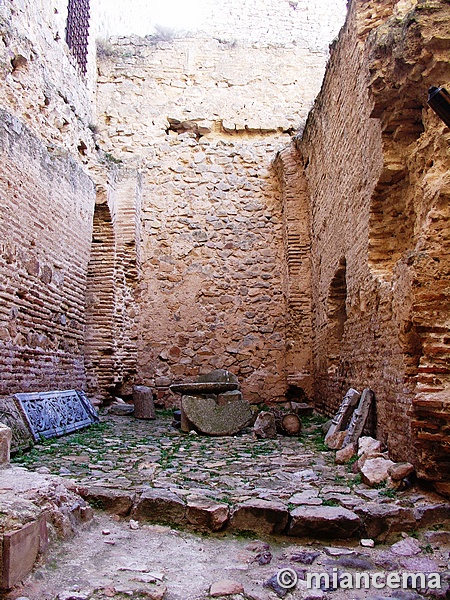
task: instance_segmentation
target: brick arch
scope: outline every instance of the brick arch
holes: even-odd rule
[[[107,204],[97,204],[94,211],[91,253],[87,276],[86,308],[85,351],[85,361],[87,376],[87,392],[102,401],[108,398],[114,385],[114,307],[115,301],[114,278],[114,231],[110,212]]]

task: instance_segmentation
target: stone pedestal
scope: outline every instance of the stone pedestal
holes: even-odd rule
[[[153,397],[153,391],[150,387],[144,386],[134,386],[133,391],[134,410],[134,414],[135,418],[142,419],[154,419],[156,418],[154,402]]]

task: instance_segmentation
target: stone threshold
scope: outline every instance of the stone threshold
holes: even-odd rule
[[[121,518],[129,518],[137,521],[179,526],[203,532],[213,532],[222,531],[251,533],[259,535],[272,535],[329,540],[368,538],[381,544],[396,534],[405,533],[450,523],[450,503],[426,503],[414,508],[390,504],[363,501],[351,510],[340,506],[318,506],[298,505],[293,508],[282,502],[253,498],[233,504],[222,503],[206,497],[195,497],[190,490],[172,490],[152,488],[139,492],[96,486],[74,485],[73,490],[83,498],[94,508],[102,509]]]

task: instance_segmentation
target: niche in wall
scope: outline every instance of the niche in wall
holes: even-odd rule
[[[347,319],[346,303],[347,297],[346,270],[346,259],[342,258],[331,282],[329,290],[327,305],[327,309],[328,327],[327,325],[328,370],[336,371],[339,363],[340,349],[341,343],[344,333],[344,326]]]

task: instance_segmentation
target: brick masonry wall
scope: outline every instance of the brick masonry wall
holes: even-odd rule
[[[306,175],[311,202],[313,349],[316,402],[326,413],[333,414],[347,388],[371,386],[377,397],[378,436],[388,444],[394,459],[414,461],[420,477],[444,481],[450,478],[448,439],[449,423],[448,318],[448,216],[449,131],[426,105],[428,86],[443,83],[448,72],[449,20],[448,2],[397,3],[377,11],[372,2],[353,1],[347,25],[333,51],[322,91],[310,116],[302,139],[295,144],[300,154],[299,167]]]
[[[92,225],[92,212],[95,195],[92,182],[70,156],[53,156],[42,143],[19,120],[2,110],[0,114],[0,171],[1,214],[0,230],[0,395],[22,392],[55,389],[83,388],[85,381],[83,348],[84,344],[84,309],[87,265],[89,259]]]
[[[0,49],[1,154],[1,245],[0,272],[1,324],[0,361],[1,365],[0,394],[52,389],[83,388],[85,384],[84,343],[86,275],[91,243],[92,217],[95,198],[94,185],[87,174],[89,161],[95,155],[93,134],[89,126],[93,121],[92,106],[94,52],[90,52],[89,77],[81,76],[65,42],[67,4],[66,0],[29,2],[4,0],[0,5],[0,26],[3,42]]]

